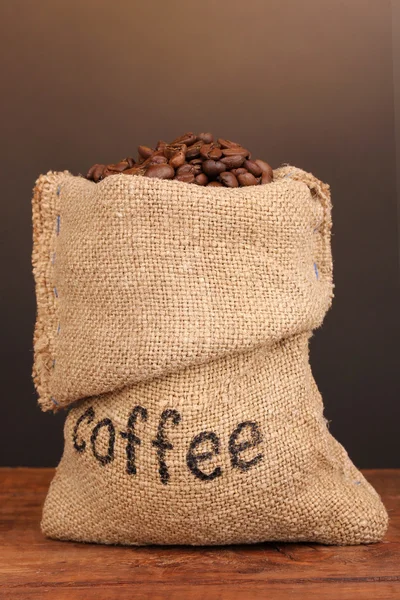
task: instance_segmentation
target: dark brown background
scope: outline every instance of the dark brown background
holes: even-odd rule
[[[360,467],[400,467],[399,436],[399,289],[391,7],[389,1],[255,0],[218,3],[213,0],[132,3],[127,0],[83,0],[26,2],[1,2],[0,28],[3,136],[1,146],[1,302],[2,340],[0,361],[2,376],[0,463],[6,465],[55,465],[61,456],[63,416],[40,413],[30,378],[35,303],[30,261],[31,243],[31,192],[36,176],[50,169],[83,172],[94,162],[110,162],[132,153],[140,142],[151,145],[159,138],[171,138],[187,130],[208,130],[239,141],[276,166],[285,161],[311,171],[332,186],[334,209],[333,249],[335,262],[336,299],[323,328],[312,340],[312,367],[324,399],[332,431]]]

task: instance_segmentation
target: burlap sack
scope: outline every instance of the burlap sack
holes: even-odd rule
[[[236,189],[203,188],[179,182],[118,175],[96,184],[66,173],[49,173],[38,179],[33,198],[34,240],[33,260],[38,306],[35,339],[34,378],[43,410],[54,410],[71,405],[65,426],[65,450],[44,506],[42,530],[49,537],[94,542],[132,544],[224,544],[276,540],[352,544],[380,541],[387,527],[387,514],[376,492],[354,467],[342,446],[329,435],[323,413],[322,401],[308,363],[308,343],[313,329],[320,325],[332,301],[332,264],[330,248],[331,212],[329,187],[300,169],[285,167],[276,170],[274,184]]]

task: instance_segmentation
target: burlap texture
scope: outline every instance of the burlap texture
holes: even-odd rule
[[[38,308],[35,336],[34,378],[42,408],[55,410],[73,403],[65,424],[65,451],[45,503],[42,525],[45,535],[62,539],[131,544],[221,544],[275,540],[304,540],[335,544],[369,543],[383,538],[388,518],[380,499],[327,430],[321,400],[308,363],[308,341],[313,329],[320,325],[332,301],[331,210],[329,187],[302,170],[285,166],[275,171],[275,183],[251,188],[230,189],[204,188],[179,182],[118,175],[96,184],[66,173],[50,173],[38,179],[33,198],[34,238],[33,260]]]

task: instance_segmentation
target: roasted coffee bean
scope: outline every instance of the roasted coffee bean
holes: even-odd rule
[[[146,168],[141,165],[136,164],[135,166],[130,169],[124,171],[123,174],[126,175],[144,175],[146,171]]]
[[[157,141],[156,150],[162,150],[167,146],[167,142],[166,142],[162,140]]]
[[[227,170],[226,167],[226,165],[220,161],[215,161],[215,167],[217,170],[219,174]],[[204,168],[203,169],[204,171]]]
[[[193,169],[193,173],[196,175],[202,173],[202,164],[194,164],[192,165],[191,165]]]
[[[178,168],[184,164],[186,159],[185,153],[183,150],[179,150],[171,157],[169,163],[174,169]]]
[[[148,158],[153,154],[154,150],[146,146],[140,145],[142,146],[138,146],[138,152],[140,156],[144,159]]]
[[[216,147],[214,148],[213,148],[209,151],[208,156],[211,159],[215,160],[219,160],[222,156],[222,151],[220,148]]]
[[[200,149],[200,156],[205,160],[209,159],[209,153],[214,147],[213,143],[209,143],[211,144],[203,144]]]
[[[165,156],[164,156],[162,151],[154,151],[153,154],[146,159],[139,163],[137,164],[143,168],[145,167],[146,168],[152,165],[157,164],[165,162],[167,162],[166,160],[160,160],[160,158],[165,159]]]
[[[161,164],[169,162],[165,156],[155,154],[149,158],[149,164]]]
[[[195,178],[195,183],[199,185],[203,186],[207,185],[208,181],[208,178],[206,174],[204,173],[199,173]]]
[[[97,182],[101,179],[106,166],[101,164],[94,164],[89,170],[86,176],[86,178],[94,181]]]
[[[248,172],[245,168],[241,167],[240,168],[234,169],[231,170],[232,173],[237,177],[237,176]]]
[[[97,169],[94,171],[93,176],[93,180],[97,182],[103,179],[104,178],[104,174],[106,170],[106,166],[104,165],[97,165]]]
[[[221,183],[217,181],[213,181],[209,183],[208,182],[207,187],[223,187],[222,183]]]
[[[221,148],[225,149],[229,148],[240,147],[240,144],[236,143],[226,139],[221,138],[217,138],[219,139],[217,140]]]
[[[107,177],[107,176],[115,174],[119,174],[129,168],[128,163],[124,161],[122,161],[116,164],[111,164],[107,166],[103,173],[103,177]]]
[[[189,147],[187,150],[186,155],[186,159],[189,160],[196,158],[200,156],[200,150],[203,145],[202,141],[198,142],[197,142]]]
[[[215,160],[219,160],[222,156],[222,152],[220,148],[218,147],[213,143],[209,144],[205,144],[201,147],[200,152],[201,157],[206,160],[209,159]]]
[[[261,176],[262,172],[262,170],[260,166],[254,161],[250,160],[245,160],[243,164],[244,168],[245,168],[252,174],[256,177],[257,177]]]
[[[249,156],[249,151],[239,146],[236,147],[223,149],[222,152],[224,156],[230,156],[239,155],[245,157],[245,158]]]
[[[255,160],[256,164],[261,168],[262,172],[262,183],[270,183],[273,179],[273,170],[271,166],[266,162],[259,159]]]
[[[227,172],[220,173],[219,178],[220,180],[225,186],[233,188],[238,186],[239,185],[238,180],[232,172]]]
[[[192,132],[188,132],[173,140],[171,144],[175,145],[176,144],[184,144],[188,147],[192,145],[193,143],[197,141],[198,137]]]
[[[221,159],[221,163],[222,162],[226,165],[228,169],[236,168],[240,167],[243,163],[245,159],[244,156],[240,155],[233,155],[231,156],[226,156]]]
[[[238,176],[238,180],[241,186],[246,186],[257,185],[257,181],[255,177],[251,173],[247,172]]]
[[[145,173],[145,176],[153,178],[169,179],[173,179],[175,174],[173,167],[167,164],[156,164],[148,167]]]
[[[171,159],[174,154],[180,151],[183,151],[186,157],[187,146],[184,144],[168,144],[163,150],[164,155],[169,159]]]
[[[134,158],[128,157],[116,163],[105,165],[97,164],[92,166],[86,175],[87,179],[98,182],[106,177],[121,173],[129,175],[143,175],[165,179],[176,179],[183,182],[201,185],[207,185],[233,187],[270,183],[273,179],[273,172],[271,166],[264,161],[251,159],[251,154],[248,149],[233,141],[223,138],[218,138],[215,142],[213,135],[209,132],[197,134],[191,132],[187,132],[168,143],[162,139],[158,141],[154,150],[147,146],[142,145],[138,147],[138,158],[136,163]]]
[[[194,183],[195,181],[195,176],[193,173],[187,172],[179,175],[175,175],[175,179],[186,183]]]
[[[208,144],[213,142],[213,134],[211,133],[200,133],[197,137],[205,143]]]
[[[194,166],[190,164],[186,163],[185,163],[177,169],[176,173],[179,175],[180,175],[184,173],[193,173],[194,171]]]
[[[128,168],[132,168],[135,164],[135,161],[133,157],[126,157],[120,162],[126,162],[128,166]]]
[[[264,172],[263,174],[262,172],[261,180],[262,184],[266,184],[271,183],[273,179],[272,175],[266,172]]]
[[[204,161],[203,166],[203,172],[210,177],[213,178],[217,177],[219,174],[226,170],[226,165],[219,161],[215,161],[211,159]]]
[[[94,172],[96,169],[98,165],[96,164],[95,164],[91,166],[87,172],[86,176],[85,176],[86,178],[91,180]]]

